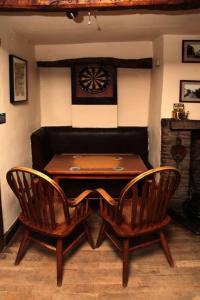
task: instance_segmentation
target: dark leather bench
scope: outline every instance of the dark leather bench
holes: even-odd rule
[[[151,167],[148,161],[148,131],[147,127],[129,127],[107,128],[73,128],[69,126],[54,126],[50,127],[43,127],[32,133],[31,137],[32,155],[33,168],[40,171],[43,171],[45,166],[55,154],[66,153],[132,153],[139,154],[148,168]],[[100,185],[104,187],[108,185],[108,181],[102,180],[100,183],[94,182],[84,182],[89,188],[95,188]],[[111,183],[119,188],[120,188],[126,184],[122,179]],[[74,189],[72,181],[71,182],[67,189]],[[82,183],[76,181],[75,185],[81,187]],[[66,181],[65,183],[65,190],[66,188]]]

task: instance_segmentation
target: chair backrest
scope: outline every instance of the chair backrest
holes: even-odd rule
[[[21,216],[24,221],[29,223],[31,226],[36,227],[42,229],[51,230],[56,229],[57,226],[64,221],[64,223],[70,224],[70,217],[69,208],[68,204],[67,199],[63,191],[56,182],[44,174],[30,168],[22,167],[15,167],[7,172],[7,180],[12,190],[18,199],[22,210]],[[60,221],[62,218],[62,222]]]
[[[178,185],[180,180],[180,172],[176,168],[172,167],[165,166],[149,170],[142,174],[138,176],[128,183],[121,192],[120,196],[120,200],[118,210],[118,215],[116,220],[119,224],[123,219],[125,214],[132,229],[139,228],[147,228],[159,223],[166,217],[168,205],[170,200]],[[129,203],[128,210],[126,206],[128,202]]]

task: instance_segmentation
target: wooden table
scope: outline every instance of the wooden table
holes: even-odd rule
[[[61,179],[131,179],[141,173],[147,170],[146,166],[139,155],[131,154],[61,154],[59,155],[55,155],[52,159],[46,166],[44,170],[57,182]]]

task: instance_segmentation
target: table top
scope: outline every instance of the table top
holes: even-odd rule
[[[139,155],[131,154],[66,154],[64,153],[55,155],[52,159],[46,166],[44,170],[49,174],[54,175],[73,175],[101,175],[108,176],[106,175],[121,176],[127,175],[132,176],[137,175],[147,170],[146,166]]]

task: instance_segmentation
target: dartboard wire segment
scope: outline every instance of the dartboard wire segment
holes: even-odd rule
[[[111,83],[111,79],[108,73],[104,67],[100,66],[92,66],[88,67],[85,67],[80,71],[79,76],[79,82],[81,89],[89,93],[100,93],[104,91],[110,84]]]

